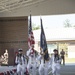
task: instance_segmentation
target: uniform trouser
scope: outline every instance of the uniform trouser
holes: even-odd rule
[[[65,57],[63,56],[61,56],[63,63],[64,66],[65,64]]]
[[[39,69],[39,75],[48,75],[48,70],[49,68],[48,67],[43,65],[44,64],[40,64]]]
[[[53,75],[60,75],[60,65],[56,65],[52,66],[52,71]]]
[[[25,71],[26,73],[26,68],[25,64],[22,65],[18,64],[17,67],[17,74],[20,75],[24,75]]]
[[[35,73],[37,73],[36,69],[37,71],[36,66],[35,64],[28,64],[27,67],[28,73],[32,75],[38,75]]]

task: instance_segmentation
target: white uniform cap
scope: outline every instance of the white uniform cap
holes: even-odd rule
[[[21,48],[19,49],[17,50],[19,51],[23,51],[23,49]]]

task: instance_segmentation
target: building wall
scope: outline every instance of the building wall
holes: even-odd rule
[[[75,58],[75,43],[72,44],[71,42],[68,46],[68,58]]]
[[[14,64],[14,60],[15,52],[20,48],[24,49],[23,50],[24,55],[25,53],[28,48],[27,42],[28,38],[28,17],[27,16],[25,17],[4,17],[0,18],[0,54],[1,56],[4,52],[6,48],[7,49],[9,54],[9,65],[13,65]]]
[[[64,49],[66,57],[67,55],[69,59],[70,58],[75,58],[75,40],[64,40],[60,41],[62,40],[58,41],[57,40],[55,41],[47,41],[47,45],[49,54],[53,53],[54,48],[55,49],[58,49],[59,50],[59,54],[61,50]],[[40,42],[38,41],[36,42],[35,43],[35,48],[39,53],[40,51]],[[72,54],[73,54],[73,55],[72,56]]]

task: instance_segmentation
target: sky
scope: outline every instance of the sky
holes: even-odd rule
[[[67,14],[63,15],[53,15],[41,16],[43,23],[43,27],[46,28],[60,28],[64,27],[64,22],[68,19],[70,22],[70,24],[75,25],[75,14]],[[32,16],[32,23],[36,25],[40,25],[40,16]]]

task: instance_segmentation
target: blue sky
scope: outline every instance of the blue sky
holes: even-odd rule
[[[67,19],[70,21],[70,24],[75,25],[75,14],[67,14],[63,15],[53,15],[41,16],[41,17],[43,21],[43,27],[46,28],[62,28],[64,23]],[[37,24],[35,25],[40,25],[40,16],[32,16],[32,23]]]

